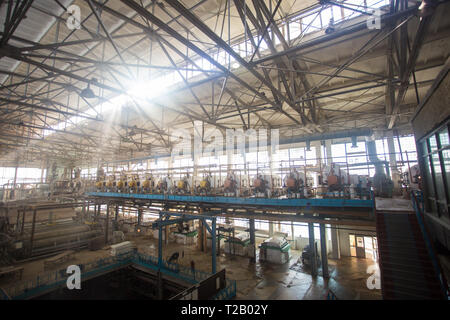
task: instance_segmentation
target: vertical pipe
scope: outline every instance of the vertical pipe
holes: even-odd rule
[[[310,257],[311,273],[312,276],[317,276],[316,256],[315,244],[314,229],[314,224],[312,223],[308,223],[309,233],[309,243],[311,255]]]
[[[33,243],[35,230],[35,226],[37,210],[35,209],[34,208],[33,213],[32,226],[30,240],[30,256],[32,253]]]
[[[163,225],[159,224],[158,229],[158,268],[159,272],[162,266],[162,226]]]
[[[119,212],[119,206],[120,205],[116,204],[115,209],[115,221],[117,224]]]
[[[320,223],[320,232],[321,250],[322,270],[323,277],[325,278],[329,278],[328,263],[327,251],[326,240],[326,235],[325,224]]]
[[[25,220],[26,210],[24,207],[22,211],[23,213],[22,220],[21,231],[21,235],[25,234],[24,233]]]
[[[20,219],[20,211],[18,208],[16,211],[16,231],[20,230],[19,229],[20,223],[19,225]]]
[[[215,274],[216,272],[216,218],[213,218],[212,221],[212,230],[211,228],[212,234],[211,233],[212,238],[212,273]],[[206,221],[205,222],[206,224]]]

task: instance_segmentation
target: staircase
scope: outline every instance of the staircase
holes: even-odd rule
[[[377,232],[382,291],[383,299],[447,299],[446,294],[436,268],[432,259],[423,235],[422,230],[415,212],[384,211],[376,211],[376,224]]]

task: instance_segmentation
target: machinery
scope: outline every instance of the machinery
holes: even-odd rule
[[[105,191],[106,188],[105,175],[103,168],[99,167],[97,170],[97,173],[95,186],[98,192],[99,191]]]
[[[196,188],[196,193],[202,195],[206,195],[211,193],[212,192],[214,183],[213,178],[209,172],[208,174],[204,175],[204,176],[197,187]]]
[[[304,174],[303,173],[299,173],[296,169],[293,169],[289,174],[285,176],[283,183],[288,198],[303,198],[307,197],[308,193],[307,192],[305,183]]]
[[[239,196],[239,189],[240,185],[239,180],[236,176],[234,172],[229,172],[224,182],[223,189],[224,187],[224,196],[240,197]]]
[[[127,181],[127,189],[129,193],[136,193],[139,191],[140,187],[140,183],[139,176],[137,175],[132,175]]]
[[[116,184],[116,190],[119,192],[124,192],[127,184],[127,176],[124,174],[122,174],[119,180]]]
[[[74,176],[70,183],[70,187],[73,193],[78,193],[82,191],[83,187],[83,183],[81,179],[81,169],[79,168],[75,168],[73,172],[74,172]]]
[[[156,185],[156,192],[159,193],[165,193],[169,192],[172,188],[173,182],[172,184],[172,180],[170,176],[165,176],[161,178]]]
[[[265,240],[260,246],[260,253],[259,255],[260,261],[266,261],[272,263],[279,264],[283,264],[289,261],[291,257],[290,250],[290,245],[287,240],[283,237],[275,236]]]
[[[337,163],[333,163],[329,166],[326,166],[324,170],[325,178],[324,184],[327,186],[327,190],[329,194],[331,194],[336,197],[344,197],[344,188],[345,180],[347,176],[347,172],[343,169]]]
[[[188,194],[190,190],[190,178],[188,173],[186,176],[179,180],[177,182],[173,190],[175,194]]]
[[[154,179],[152,175],[148,175],[142,183],[142,186],[141,191],[144,193],[152,193],[154,188],[155,188],[155,183]]]
[[[351,188],[351,198],[357,198],[365,200],[370,198],[370,194],[371,188],[372,183],[368,177],[360,176],[358,176],[358,181],[355,187],[352,183],[352,186],[354,191],[353,193]]]
[[[256,174],[258,175],[253,179],[252,188],[252,193],[257,197],[266,197],[270,198],[271,196],[271,177],[267,175],[260,174]]]
[[[421,190],[422,186],[422,181],[421,176],[420,169],[418,164],[417,164],[410,167],[406,166],[406,168],[403,168],[403,172],[401,176],[401,183],[404,194],[405,197],[408,198],[411,191],[414,190]]]
[[[368,154],[369,159],[375,167],[375,173],[372,179],[372,185],[375,196],[386,197],[392,198],[392,192],[393,194],[394,184],[390,177],[389,166],[389,162],[379,160],[377,156],[375,140],[371,139],[366,141],[366,147]],[[385,168],[384,170],[383,165]]]
[[[114,175],[110,175],[107,180],[105,185],[106,189],[107,192],[111,192],[116,191],[116,182],[115,177]]]
[[[313,254],[313,250],[312,252],[311,248],[309,244],[305,246],[302,252],[301,259],[303,265],[306,266],[311,267],[311,261]],[[314,247],[315,252],[316,262],[316,266],[319,265],[320,265],[320,258],[318,253],[317,244],[316,242],[315,244],[315,249]]]

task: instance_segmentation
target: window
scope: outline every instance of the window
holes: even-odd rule
[[[450,194],[449,190],[450,176],[450,162],[449,127],[450,121],[447,121],[447,123],[424,139],[420,140],[420,156],[422,160],[424,190],[426,201],[427,210],[437,214],[439,217],[444,216],[449,218],[449,214]]]

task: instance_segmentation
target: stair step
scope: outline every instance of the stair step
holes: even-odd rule
[[[426,267],[420,266],[422,265],[409,265],[401,264],[389,261],[381,261],[382,266],[383,270],[386,269],[407,269],[413,272],[422,274],[424,272],[435,272],[432,266]]]
[[[422,287],[431,287],[436,289],[440,288],[439,280],[434,277],[434,273],[430,274],[413,272],[406,270],[394,269],[388,268],[383,266],[383,274],[387,280],[391,280],[398,279],[422,285]]]
[[[383,299],[400,300],[421,300],[438,299],[442,299],[442,296],[438,296],[438,295],[430,297],[429,295],[426,296],[422,295],[409,291],[404,291],[398,288],[394,290],[396,291],[390,291],[388,290],[383,297]]]
[[[392,290],[404,292],[413,295],[428,297],[431,299],[434,298],[436,299],[440,294],[439,288],[431,288],[431,290],[426,287],[422,287],[421,284],[413,282],[403,281],[399,279],[394,279],[390,280],[385,280],[384,285],[388,291],[392,288]],[[382,283],[383,286],[383,280]]]
[[[394,246],[387,246],[383,245],[378,248],[378,252],[381,254],[385,254],[389,256],[397,256],[410,258],[414,258],[417,260],[428,260],[430,259],[427,251],[423,249],[419,249],[405,248]]]
[[[411,248],[420,250],[422,249],[426,251],[427,251],[426,248],[425,244],[421,242],[417,243],[409,241],[392,240],[382,238],[384,239],[378,239],[378,245],[379,247],[383,246],[392,247],[396,247],[404,249],[408,249]]]
[[[402,249],[397,247],[391,248],[379,247],[378,252],[381,257],[385,257],[389,259],[405,259],[409,261],[413,261],[420,262],[418,261],[430,263],[430,258],[427,252],[411,251],[402,251]]]

